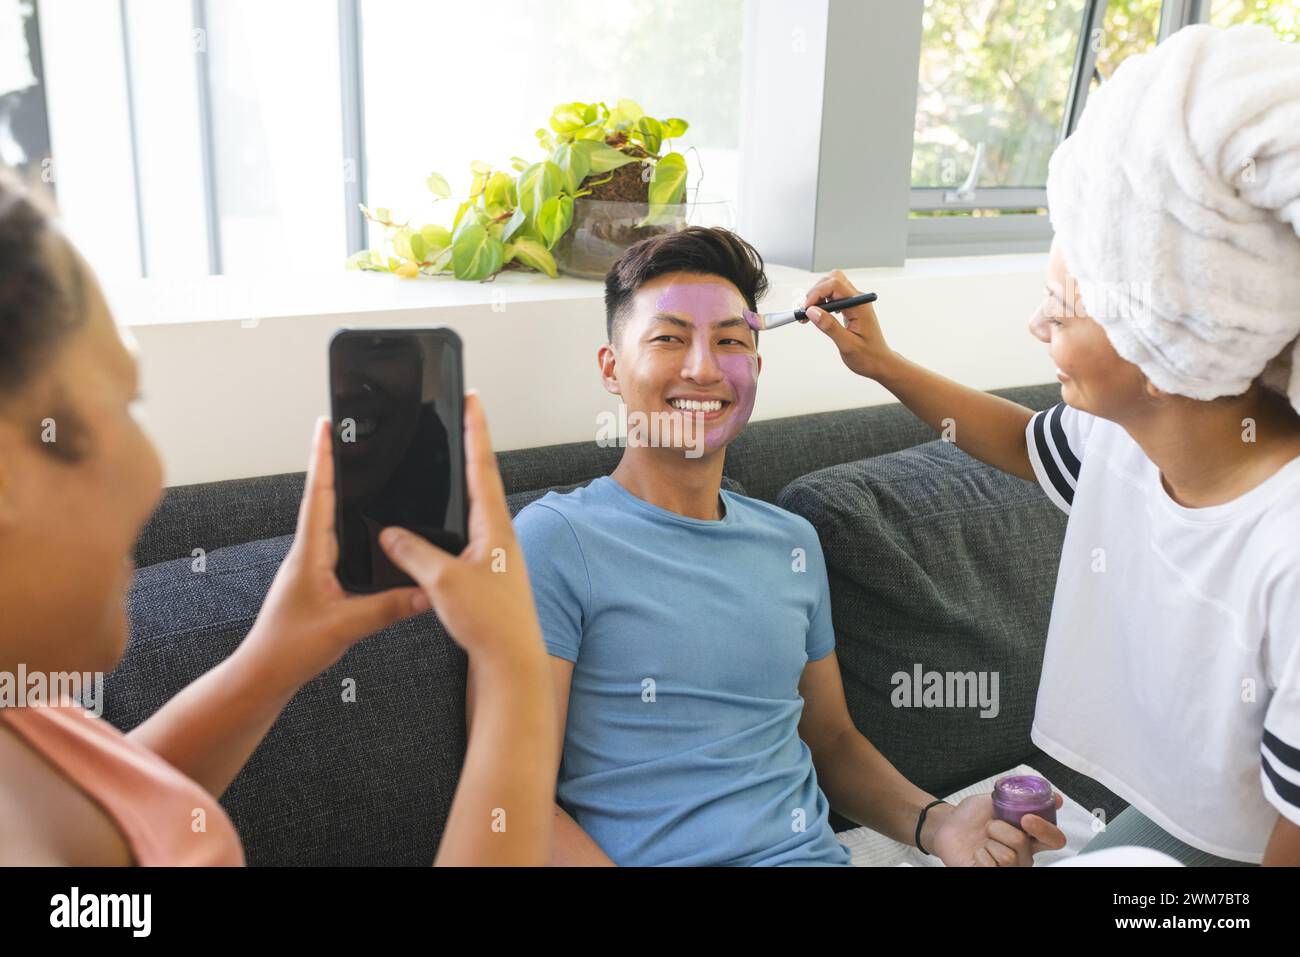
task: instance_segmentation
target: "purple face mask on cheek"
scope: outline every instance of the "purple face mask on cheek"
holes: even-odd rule
[[[694,348],[709,348],[712,322],[720,316],[735,315],[735,290],[721,283],[685,283],[669,287],[657,298],[656,307],[659,312],[685,314],[691,317],[696,334]],[[758,372],[756,354],[727,353],[715,356],[724,378],[735,400],[732,409],[722,422],[705,433],[705,447],[713,451],[727,444],[740,434],[747,423],[754,405]],[[741,314],[752,328],[756,328],[754,314],[742,304]],[[737,329],[737,338],[743,338],[744,333]]]
[[[732,354],[719,357],[718,361],[722,368],[724,377],[736,398],[735,404],[730,413],[720,424],[705,434],[706,447],[712,449],[720,448],[738,436],[746,425],[751,414],[756,396],[757,372],[757,359],[755,355],[744,355]]]

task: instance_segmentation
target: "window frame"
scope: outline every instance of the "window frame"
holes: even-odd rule
[[[961,190],[944,187],[912,187],[911,192],[911,207],[913,211],[1042,208],[1046,207],[1046,187],[1012,187],[979,188],[963,194]],[[1085,0],[1079,40],[1072,69],[1068,95],[1064,107],[1059,141],[1072,132],[1083,110],[1096,64],[1096,51],[1088,39],[1103,24],[1109,0]]]
[[[1045,214],[1011,214],[981,217],[909,217],[907,245],[908,256],[940,256],[1043,251],[1049,248],[1053,230]],[[936,187],[913,187],[910,194],[912,212],[943,210],[959,211],[1047,208],[1046,187],[1016,187],[979,188],[962,195],[959,189]],[[1109,0],[1087,0],[1061,127],[1060,140],[1073,133],[1084,110],[1096,70],[1097,53],[1090,38],[1104,26]],[[1157,44],[1188,24],[1208,22],[1210,0],[1162,0]]]
[[[343,161],[350,174],[344,177],[344,214],[346,218],[347,251],[350,256],[365,249],[369,245],[367,223],[361,207],[366,204],[366,184],[367,180],[364,101],[364,75],[360,0],[338,0],[342,121],[343,127]]]

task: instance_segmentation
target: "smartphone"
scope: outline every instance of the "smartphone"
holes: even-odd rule
[[[414,583],[386,557],[377,539],[385,527],[402,526],[449,552],[459,554],[468,542],[468,505],[463,444],[463,369],[461,340],[450,328],[338,330],[329,342],[329,379],[333,438],[339,581],[350,592],[373,592]]]

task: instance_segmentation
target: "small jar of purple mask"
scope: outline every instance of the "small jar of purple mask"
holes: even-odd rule
[[[1056,823],[1056,806],[1052,787],[1048,781],[1038,775],[1009,775],[998,780],[995,784],[992,798],[994,816],[1020,829],[1022,817],[1027,814],[1035,814],[1054,824]]]

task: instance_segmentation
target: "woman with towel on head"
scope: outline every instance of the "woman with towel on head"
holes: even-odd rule
[[[1046,300],[1029,324],[1057,365],[1063,403],[1039,413],[930,373],[889,350],[870,305],[846,312],[844,325],[819,308],[806,310],[852,370],[880,382],[935,429],[949,416],[957,421],[956,445],[1005,472],[1038,482],[1068,517],[1032,731],[1032,741],[1053,757],[1104,784],[1131,804],[1084,851],[1123,844],[1157,848],[1189,864],[1300,864],[1300,47],[1281,42],[1263,27],[1185,28],[1150,53],[1132,57],[1090,98],[1077,130],[1051,157],[1047,189],[1054,232]],[[809,290],[808,305],[858,292],[838,270]]]

